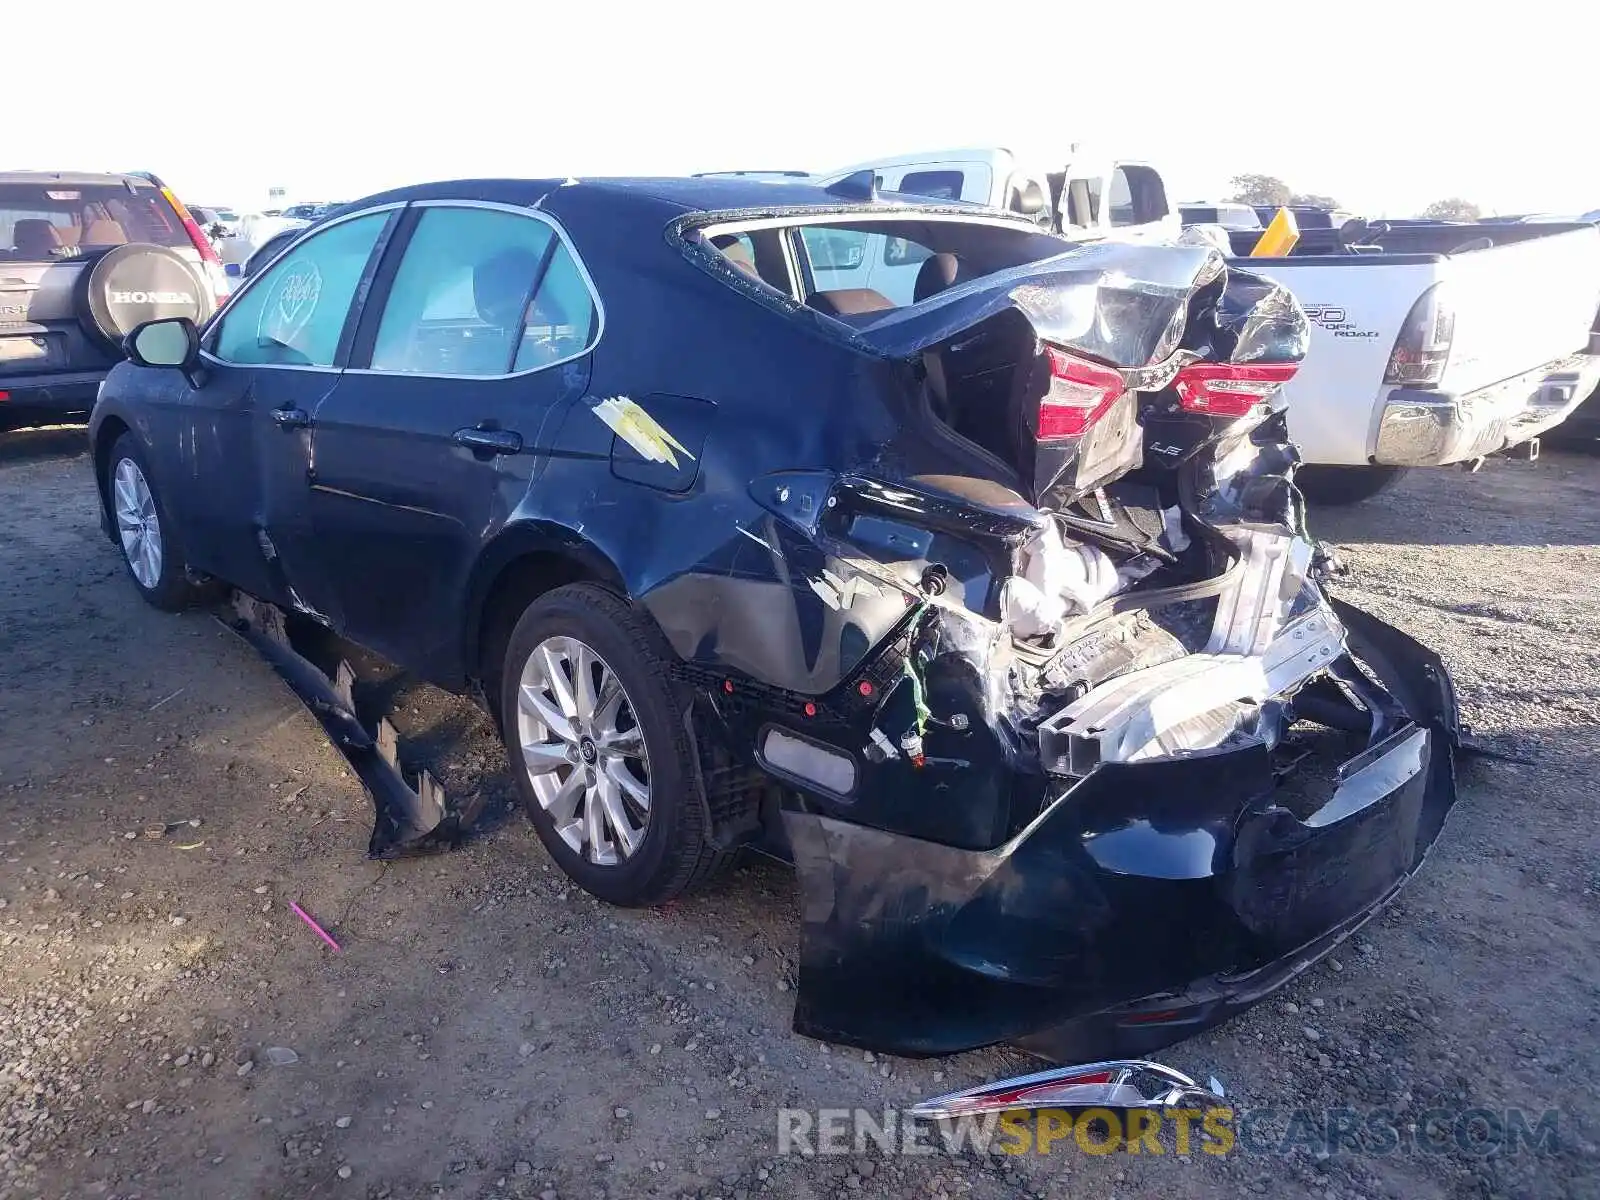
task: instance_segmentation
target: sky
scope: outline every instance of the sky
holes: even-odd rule
[[[1600,162],[1591,125],[1600,7],[1526,0],[1483,14],[1420,0],[1243,6],[1139,2],[1073,5],[954,4],[951,0],[807,0],[806,4],[671,5],[605,0],[529,5],[503,0],[320,0],[316,5],[179,7],[130,26],[127,0],[75,0],[69,46],[44,6],[24,6],[6,24],[23,37],[7,56],[8,110],[1,168],[146,170],[159,174],[190,204],[264,208],[272,185],[299,201],[343,201],[402,184],[465,176],[673,174],[737,168],[826,170],[883,154],[1001,145],[1055,167],[1077,142],[1158,167],[1174,200],[1223,199],[1234,174],[1263,172],[1368,216],[1412,216],[1432,200],[1460,195],[1490,212],[1582,212],[1600,207]]]

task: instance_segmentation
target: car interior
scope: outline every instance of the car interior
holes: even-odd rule
[[[821,229],[884,235],[884,264],[917,269],[910,303],[920,303],[948,287],[1063,250],[1059,242],[1034,232],[972,222],[926,220],[854,222],[845,217],[836,222],[795,224],[707,236],[706,241],[741,275],[759,281],[812,308],[854,325],[870,322],[876,315],[902,306],[881,291],[870,287],[822,287],[818,279],[827,269],[818,267],[804,232],[813,235]],[[799,278],[791,268],[791,260],[798,268]]]
[[[20,197],[0,196],[0,259],[19,262],[46,261],[79,257],[133,242],[146,242],[181,247],[190,244],[175,218],[164,217],[150,188],[97,200],[87,197],[76,188],[72,199],[58,200],[44,194],[43,189],[30,189],[30,194]]]

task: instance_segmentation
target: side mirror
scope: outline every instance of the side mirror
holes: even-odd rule
[[[130,361],[141,367],[179,369],[192,388],[202,386],[204,379],[199,363],[200,337],[195,323],[187,316],[147,321],[135,327],[125,338],[124,349]]]

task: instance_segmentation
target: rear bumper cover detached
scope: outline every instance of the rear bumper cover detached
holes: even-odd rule
[[[1396,388],[1387,396],[1379,423],[1374,460],[1381,466],[1431,466],[1471,460],[1519,445],[1561,424],[1600,383],[1600,357],[1581,353],[1476,392],[1460,395],[1439,391]]]
[[[1438,657],[1399,631],[1347,605],[1336,604],[1352,649],[1377,670],[1410,719],[1341,767],[1330,798],[1302,820],[1275,802],[1272,756],[1263,744],[1144,763],[1108,763],[1078,781],[1064,779],[1044,812],[1018,835],[994,850],[963,850],[810,813],[783,814],[803,889],[803,941],[795,1029],[810,1036],[910,1056],[945,1054],[1010,1040],[1058,1059],[1148,1051],[1197,1032],[1254,1003],[1318,960],[1382,906],[1420,865],[1455,799],[1454,750],[1460,738],[1451,684]]]

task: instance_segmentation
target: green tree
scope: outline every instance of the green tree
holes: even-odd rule
[[[1306,193],[1296,193],[1291,196],[1291,204],[1308,206],[1328,210],[1335,210],[1341,207],[1336,199],[1330,196]]]
[[[1281,206],[1290,203],[1293,194],[1287,184],[1277,178],[1262,174],[1249,173],[1234,176],[1229,182],[1235,193],[1228,198],[1231,202],[1259,205]]]
[[[1421,216],[1426,219],[1469,222],[1478,220],[1481,215],[1480,207],[1457,196],[1433,202],[1424,209]]]

